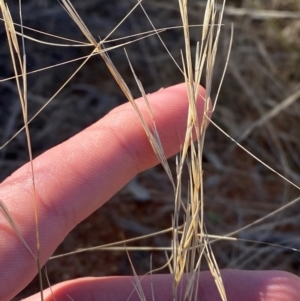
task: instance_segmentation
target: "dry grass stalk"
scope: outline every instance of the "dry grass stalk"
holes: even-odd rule
[[[179,3],[183,26],[185,41],[185,53],[182,57],[183,66],[189,102],[189,110],[186,135],[180,156],[178,160],[177,173],[177,184],[175,198],[173,249],[173,268],[174,276],[173,299],[177,301],[177,288],[182,278],[184,272],[188,274],[188,284],[184,293],[183,300],[193,300],[198,289],[195,286],[196,273],[200,271],[201,256],[205,255],[212,274],[214,278],[222,300],[226,300],[226,295],[221,276],[211,249],[208,245],[206,239],[206,233],[204,223],[204,205],[202,157],[205,132],[208,120],[205,117],[200,125],[198,119],[196,108],[196,103],[200,81],[204,75],[206,79],[205,116],[210,116],[210,97],[212,78],[214,66],[221,26],[223,10],[221,12],[218,19],[215,7],[215,1],[208,1],[206,7],[202,33],[201,45],[197,44],[195,65],[193,69],[190,41],[188,16],[187,7],[187,1],[181,0]],[[183,168],[188,161],[189,177],[189,196],[187,205],[183,205],[181,197],[181,180]],[[181,208],[183,209],[185,216],[185,220],[182,233],[178,231]],[[193,135],[196,135],[197,139],[196,144],[193,144]]]
[[[4,3],[3,0],[1,0],[0,5],[3,16],[7,37],[10,52],[13,65],[20,102],[22,109],[24,125],[26,134],[28,151],[30,163],[33,193],[34,211],[36,230],[36,255],[34,255],[22,236],[9,212],[2,201],[0,204],[3,212],[8,221],[19,237],[21,241],[30,252],[36,260],[40,283],[41,300],[43,300],[43,286],[41,270],[40,255],[39,221],[38,213],[36,192],[33,159],[31,145],[30,133],[28,125],[27,104],[27,84],[26,61],[25,47],[24,38],[22,38],[22,47],[23,55],[21,52],[11,15],[8,8]],[[22,15],[21,2],[19,2],[21,23],[22,25]],[[17,75],[19,74],[18,69],[20,69],[22,76],[22,82]]]
[[[147,105],[152,122],[152,129],[148,127],[125,82],[103,48],[102,43],[97,43],[70,2],[66,0],[62,0],[65,9],[89,41],[95,48],[94,52],[99,53],[128,100],[134,107],[138,115],[153,149],[165,170],[174,188],[175,196],[175,205],[173,227],[173,253],[171,257],[173,261],[172,269],[174,274],[173,299],[177,301],[177,288],[185,272],[194,274],[199,271],[200,265],[197,256],[201,257],[205,253],[223,300],[227,300],[223,285],[210,248],[205,247],[205,235],[203,217],[202,157],[204,134],[207,123],[207,118],[199,125],[196,109],[196,102],[200,80],[206,63],[207,92],[205,113],[209,116],[209,98],[215,57],[219,38],[223,10],[216,22],[216,12],[213,1],[208,1],[203,26],[201,47],[197,47],[195,70],[193,70],[192,57],[190,44],[187,1],[179,1],[186,47],[183,62],[183,68],[189,101],[189,110],[186,134],[177,170],[176,184],[174,183],[170,169],[162,148],[151,109],[148,102],[146,94],[132,67],[128,58],[131,69],[140,91]],[[188,154],[190,158],[189,170],[190,176],[190,202],[187,206],[183,205],[181,197],[181,181],[182,173]],[[191,277],[192,281],[188,285],[183,297],[191,299],[195,292],[195,277]],[[182,231],[179,235],[179,218],[182,207],[185,212],[185,222]],[[193,143],[193,133],[197,138],[197,148]],[[217,31],[215,34],[214,27],[217,21]],[[143,296],[139,294],[142,301]]]
[[[77,13],[75,9],[72,5],[69,0],[62,0],[64,7],[69,14],[73,20],[78,26],[87,39],[95,46],[94,53],[99,53],[102,58],[116,81],[123,92],[127,99],[133,106],[137,112],[146,133],[151,144],[161,163],[165,169],[171,181],[173,181],[169,167],[160,142],[151,110],[147,100],[146,94],[143,89],[140,83],[138,82],[139,87],[142,94],[147,104],[148,104],[149,112],[153,122],[153,127],[151,131],[145,121],[138,107],[135,103],[135,101],[126,83],[111,60],[108,55],[104,50],[101,42],[97,43]],[[140,4],[139,0],[132,10],[136,8]],[[133,73],[135,77],[136,78],[135,74]]]

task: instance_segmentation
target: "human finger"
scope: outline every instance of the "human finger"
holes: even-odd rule
[[[41,262],[45,262],[65,236],[73,227],[99,207],[124,185],[137,173],[158,163],[157,159],[144,132],[136,113],[130,104],[125,104],[115,109],[102,119],[72,138],[46,152],[34,160],[34,167],[37,207],[39,219],[39,229]],[[166,157],[177,153],[184,138],[188,108],[187,93],[185,83],[161,90],[148,96],[162,144]],[[0,300],[6,300],[23,288],[36,273],[36,262],[22,244],[3,216],[0,214],[0,268],[1,278],[7,281],[0,281]],[[31,173],[29,163],[14,173],[0,185],[0,198],[4,202],[30,248],[35,252],[36,244],[33,194]],[[199,95],[197,105],[198,115],[201,122],[203,116],[204,104],[203,100],[205,92],[203,88],[199,88]],[[136,101],[147,123],[151,127],[151,119],[147,111],[147,106],[142,98]]]
[[[109,300],[120,301],[127,300],[134,301],[147,300],[164,301],[173,300],[172,289],[172,275],[153,275],[140,278],[140,283],[142,290],[137,291],[135,285],[137,280],[133,277],[114,277],[92,278],[83,278],[61,283],[52,287],[51,293],[49,289],[44,293],[45,301],[90,300]],[[223,270],[221,273],[226,293],[227,300],[234,301],[294,301],[299,300],[300,290],[300,279],[294,275],[285,272],[277,271],[253,271]],[[222,300],[210,272],[202,272],[196,278],[194,289],[194,298],[191,300],[212,301],[220,301]],[[184,300],[183,296],[186,288],[186,280],[185,278],[177,290],[178,294],[178,300]],[[37,294],[24,300],[25,301],[39,301],[41,295]],[[141,291],[145,298],[140,299]]]

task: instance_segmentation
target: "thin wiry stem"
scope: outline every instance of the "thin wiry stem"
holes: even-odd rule
[[[30,163],[32,184],[33,193],[34,211],[36,230],[35,232],[36,236],[36,249],[37,254],[35,255],[37,266],[39,278],[40,290],[41,296],[41,300],[43,300],[43,285],[41,269],[40,256],[40,246],[39,227],[38,204],[36,190],[34,170],[30,133],[28,125],[28,117],[27,110],[28,106],[27,95],[27,82],[26,61],[26,57],[25,44],[24,37],[22,37],[22,53],[18,41],[11,15],[7,5],[4,4],[3,0],[1,0],[0,5],[3,16],[12,62],[15,75],[19,74],[18,73],[18,67],[21,71],[21,75],[22,83],[19,77],[16,77],[16,83],[19,95],[20,103],[22,108],[23,118],[25,130],[27,141],[27,145]],[[21,31],[23,32],[22,26],[23,22],[22,17],[22,5],[20,0],[19,2],[19,9],[21,24]],[[9,215],[7,210],[5,215],[8,219],[11,225],[15,224],[13,220]],[[2,211],[5,209],[2,205]],[[20,240],[23,242],[23,239]]]

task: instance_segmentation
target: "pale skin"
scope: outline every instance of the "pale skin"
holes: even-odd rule
[[[151,167],[158,163],[135,112],[129,103],[115,109],[95,124],[63,143],[46,152],[34,160],[41,249],[41,262],[45,263],[70,230],[103,204],[138,173]],[[300,279],[294,275],[278,271],[246,271],[224,270],[222,274],[229,301],[299,301],[300,289]],[[0,213],[0,301],[9,300],[27,285],[37,272],[36,263],[19,239],[1,212]],[[177,153],[184,136],[188,103],[184,85],[180,84],[149,95],[150,101],[164,150],[168,157]],[[0,198],[4,201],[28,245],[34,252],[36,244],[33,193],[30,166],[26,164],[5,180],[0,186]],[[107,277],[105,278],[85,278],[64,282],[52,287],[56,301],[71,300],[126,300],[133,289],[133,277]],[[155,300],[171,300],[171,275],[156,275],[143,278],[142,283],[147,300],[152,300],[151,283],[154,289]],[[202,272],[199,281],[199,300],[216,301],[221,300],[209,272]],[[199,95],[198,108],[199,117],[203,116],[203,99]],[[143,100],[139,100],[145,118],[150,123]],[[25,299],[29,301],[40,301],[40,294]],[[50,292],[45,290],[45,300],[53,300]],[[130,300],[140,300],[135,293]],[[201,88],[198,93],[204,95],[205,91]]]

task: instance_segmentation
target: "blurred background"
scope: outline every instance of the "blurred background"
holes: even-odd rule
[[[300,184],[300,143],[299,139],[300,95],[300,0],[244,1],[227,0],[224,22],[214,74],[213,98],[217,92],[228,52],[232,24],[234,25],[233,46],[231,50],[230,59],[213,119],[219,126],[256,156],[296,184]],[[211,125],[207,132],[204,159],[205,222],[209,234],[222,235],[240,228],[268,214],[299,196],[298,191],[243,151]],[[172,188],[161,167],[158,166],[137,176],[105,205],[76,227],[58,248],[56,254],[63,253],[147,234],[170,227],[173,210],[173,195]],[[99,56],[94,56],[88,62],[38,116],[30,125],[34,157],[60,143],[99,119],[116,106],[126,102],[125,98]],[[263,269],[281,269],[300,275],[300,257],[298,252],[240,240],[236,242],[217,242],[212,246],[220,268]],[[132,64],[146,91],[150,92],[184,81],[181,74],[166,52],[157,37],[153,36],[125,46]],[[97,251],[67,257],[51,261],[47,265],[50,283],[86,276],[123,275],[133,274],[125,251]],[[15,82],[6,78],[14,76],[3,22],[0,28],[1,47],[0,52],[0,141],[2,146],[23,124],[22,114]],[[42,0],[36,1],[23,1],[23,24],[30,28],[78,41],[86,42],[84,37],[57,1]],[[300,249],[299,216],[300,203],[293,206],[258,224],[238,234],[237,238],[266,242]],[[104,39],[137,2],[133,0],[120,1],[114,0],[72,1],[82,19],[96,38]],[[33,116],[81,64],[81,60],[28,75],[29,116]],[[27,67],[28,72],[80,58],[89,54],[92,49],[85,47],[57,47],[26,40]],[[157,29],[181,25],[177,0],[144,0],[142,4]],[[21,133],[0,152],[0,179],[2,180],[28,160],[25,134]],[[110,37],[106,47],[119,45],[123,41],[118,39],[153,29],[142,10],[138,7]],[[138,274],[144,274],[152,268],[158,268],[166,262],[164,252],[128,252]],[[108,53],[136,98],[140,95],[132,75],[122,46]],[[185,47],[181,28],[161,32],[161,37],[177,62],[181,65],[180,50]],[[189,0],[190,24],[202,24],[206,1]],[[136,242],[134,246],[170,246],[170,235],[167,234]],[[24,29],[24,33],[36,39],[50,42],[72,44],[41,33]],[[15,300],[22,298],[39,290],[35,279]],[[9,1],[9,7],[15,22],[19,22],[18,1]],[[191,38],[193,45],[201,39],[201,27],[191,28]],[[169,161],[174,170],[174,157]]]

